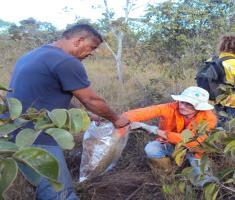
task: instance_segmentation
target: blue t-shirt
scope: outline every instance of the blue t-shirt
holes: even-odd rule
[[[86,88],[90,85],[85,68],[81,62],[76,58],[66,53],[62,49],[49,45],[45,45],[41,47],[33,50],[20,58],[16,63],[10,84],[10,88],[14,90],[6,95],[8,96],[16,98],[22,102],[24,113],[30,106],[39,109],[45,108],[49,111],[56,108],[63,108],[67,109],[70,103],[72,96],[71,91]],[[51,144],[51,139],[48,139],[49,136],[42,134],[47,138],[39,137],[35,143],[46,144]]]

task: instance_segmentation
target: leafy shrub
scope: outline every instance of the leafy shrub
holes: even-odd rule
[[[75,145],[72,133],[74,135],[86,130],[90,122],[90,120],[86,112],[82,110],[73,108],[69,110],[63,109],[56,109],[49,111],[43,109],[39,111],[33,108],[29,108],[26,113],[22,113],[22,105],[19,100],[12,98],[7,98],[1,95],[0,96],[1,101],[0,104],[0,114],[5,114],[6,117],[0,119],[0,199],[4,199],[4,194],[14,181],[16,179],[19,169],[29,182],[34,185],[38,184],[41,176],[45,177],[52,185],[57,192],[64,186],[57,181],[59,170],[59,166],[56,158],[43,149],[37,147],[33,147],[32,145],[39,135],[39,134],[43,132],[53,137],[57,143],[61,146],[62,149],[72,149]],[[15,139],[15,143],[10,141],[12,132],[16,131],[17,129],[18,133]],[[27,166],[32,172],[28,174],[21,170],[22,166]],[[0,84],[0,90],[10,91],[9,89]],[[26,128],[25,125],[33,122],[33,128]]]
[[[192,137],[192,133],[188,130],[183,131],[182,135],[183,137],[183,142],[177,145],[175,149],[174,155],[176,163],[180,166],[184,162],[186,153],[190,150],[183,145],[189,142],[197,141],[201,150],[205,152],[201,159],[200,165],[201,174],[197,177],[193,176],[193,167],[188,167],[184,168],[179,175],[179,190],[183,193],[190,189],[192,193],[192,185],[197,185],[198,182],[206,179],[206,177],[210,177],[207,183],[204,184],[202,190],[203,190],[204,198],[207,200],[214,200],[220,198],[221,199],[225,199],[224,197],[232,199],[235,195],[235,169],[234,165],[235,157],[235,119],[231,119],[224,124],[224,128],[218,128],[212,131],[210,135],[206,130],[206,123],[201,123],[197,128],[197,135],[202,135],[206,134],[208,136],[206,140],[201,143],[196,140],[196,137]],[[214,166],[209,170],[206,169],[206,166]],[[209,165],[209,163],[213,163],[213,165]],[[189,183],[192,183],[191,187]]]

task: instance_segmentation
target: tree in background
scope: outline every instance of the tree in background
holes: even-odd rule
[[[19,26],[13,23],[6,22],[0,23],[0,30],[2,27],[2,31],[0,33],[0,50],[1,52],[0,59],[1,81],[4,83],[8,83],[11,71],[11,70],[17,58],[26,52],[43,44],[51,42],[57,38],[60,34],[57,30],[51,23],[38,21],[32,18],[28,18],[19,22]]]
[[[93,23],[90,19],[83,19],[76,15],[76,23],[90,23],[104,34],[107,46],[115,59],[118,79],[123,83],[124,64],[132,67],[144,69],[147,66],[161,66],[163,70],[173,78],[179,77],[184,78],[184,69],[195,69],[198,63],[209,57],[209,55],[215,53],[215,46],[219,35],[223,33],[234,31],[234,15],[235,7],[234,0],[226,0],[222,1],[210,0],[197,0],[193,1],[187,0],[171,1],[167,1],[160,3],[149,3],[144,17],[131,18],[130,15],[136,8],[137,0],[125,0],[124,13],[123,17],[116,18],[116,13],[108,7],[108,0],[103,0],[103,5],[99,5],[105,10],[103,18]],[[6,52],[14,46],[18,47],[13,50],[22,53],[28,50],[49,42],[58,37],[60,33],[52,24],[45,22],[39,22],[32,18],[20,21],[20,25],[11,24],[0,20],[0,28],[4,29],[4,37],[2,32],[0,36],[1,50],[4,46],[3,52]],[[11,58],[6,59],[10,61],[16,55],[11,55]]]
[[[187,51],[191,51],[193,56],[196,60],[201,59],[202,55],[209,52],[214,54],[215,50],[215,41],[220,34],[232,31],[232,17],[234,17],[235,5],[231,0],[218,1],[214,0],[180,0],[178,1],[167,1],[160,4],[149,5],[144,20],[147,24],[145,33],[148,38],[146,41],[155,52],[160,60],[165,61],[169,60],[173,62],[177,59],[179,59],[187,53]]]
[[[113,57],[114,56],[116,63],[118,78],[121,83],[123,83],[123,63],[122,59],[123,45],[123,40],[125,36],[126,29],[128,25],[129,17],[129,15],[132,9],[134,8],[135,4],[135,0],[126,0],[126,3],[124,9],[125,12],[125,16],[117,19],[115,20],[113,20],[114,13],[109,9],[107,1],[108,0],[104,0],[105,11],[106,11],[104,15],[108,23],[108,30],[112,33],[116,40],[117,45],[116,46],[116,50],[113,50],[111,46],[106,42],[105,43],[108,48],[112,53]]]
[[[46,22],[41,22],[36,20],[32,18],[28,18],[19,22],[21,24],[18,26],[14,24],[8,28],[8,30],[10,38],[16,41],[17,40],[27,40],[28,45],[30,42],[31,44],[32,49],[33,48],[37,46],[44,44],[42,43],[50,42],[56,38],[57,36],[56,28],[50,23]]]

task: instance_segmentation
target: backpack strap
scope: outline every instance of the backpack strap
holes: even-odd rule
[[[230,59],[235,59],[235,56],[225,56],[221,58],[218,59],[222,62]]]

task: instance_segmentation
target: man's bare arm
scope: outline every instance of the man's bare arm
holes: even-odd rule
[[[81,103],[90,111],[96,114],[109,120],[113,123],[116,128],[119,128],[125,126],[129,123],[129,120],[124,117],[120,116],[111,109],[103,98],[100,97],[89,87],[87,88],[76,90],[72,92],[75,97],[78,98]]]

